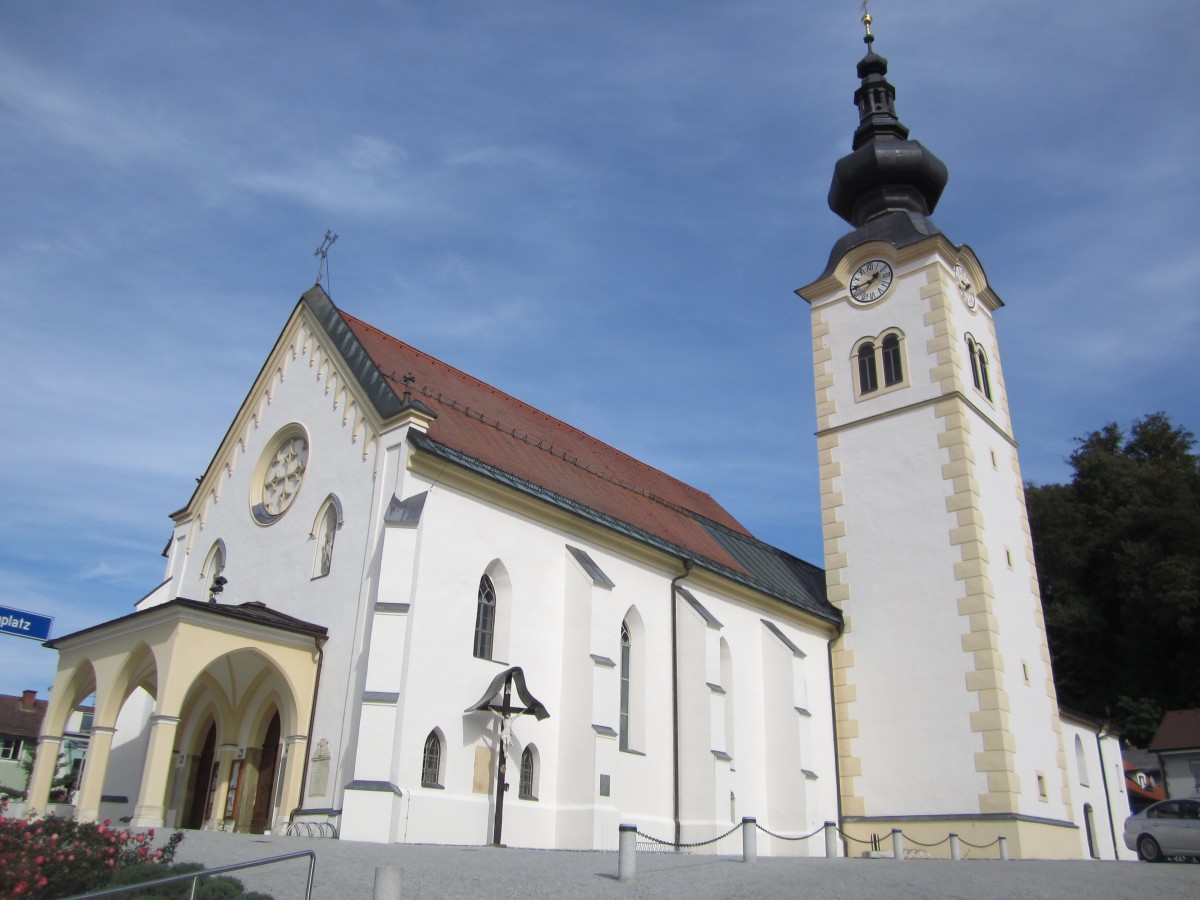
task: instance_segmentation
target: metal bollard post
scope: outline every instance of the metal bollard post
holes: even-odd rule
[[[892,829],[891,833],[894,858],[898,860],[904,859],[904,854],[903,835],[901,829]]]
[[[949,837],[950,851],[952,860],[961,860],[961,854],[959,836],[954,833],[950,833]]]
[[[636,843],[637,829],[636,825],[621,823],[619,828],[618,875],[618,881],[623,882],[633,880],[636,874]]]
[[[756,862],[757,856],[757,823],[755,817],[743,816],[742,821],[743,855],[743,862],[748,863]]]
[[[837,858],[836,831],[836,823],[827,820],[824,824],[825,854],[827,858]]]
[[[1006,837],[1002,835],[998,837],[1000,860],[1005,861],[1009,860],[1007,842]]]
[[[373,900],[401,900],[401,869],[397,867],[376,867],[375,874]]]

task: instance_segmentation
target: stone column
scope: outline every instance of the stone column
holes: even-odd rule
[[[44,815],[47,807],[52,782],[57,770],[58,757],[63,739],[62,735],[42,735],[38,740],[38,748],[27,794],[27,810],[34,810]]]
[[[153,715],[150,719],[151,732],[145,760],[145,767],[131,824],[136,827],[161,827],[164,823],[166,788],[171,769],[175,737],[180,720],[179,716]]]
[[[306,764],[308,735],[291,735],[284,738],[285,752],[285,759],[282,773],[277,773],[277,779],[282,777],[278,815],[279,819],[290,818],[293,809],[303,807],[304,803],[301,793],[301,784]]]
[[[216,828],[216,823],[222,820],[230,786],[230,777],[233,760],[239,747],[235,744],[221,744],[218,748],[218,773],[213,808],[209,819],[202,823],[202,828],[207,830]],[[210,773],[204,773],[201,777],[203,791],[208,792]]]
[[[112,742],[116,729],[110,726],[100,726],[94,725],[91,732],[82,779],[77,792],[75,815],[76,821],[93,822],[97,820]]]

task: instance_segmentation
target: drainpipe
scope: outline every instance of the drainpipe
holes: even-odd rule
[[[1102,726],[1096,733],[1096,739],[1101,770],[1102,779],[1110,828],[1110,835],[1113,843],[1114,859],[1119,860],[1119,852],[1113,815],[1112,802],[1109,792],[1105,761],[1103,751],[1102,738],[1106,736],[1106,726]]]
[[[693,562],[689,559],[683,559],[683,574],[672,579],[670,586],[670,599],[672,654],[673,783],[673,808],[675,852],[678,852],[681,838],[680,800],[680,744],[678,647],[677,599],[676,595],[678,583],[687,578],[693,567]]]
[[[838,830],[843,829],[844,821],[842,799],[842,786],[840,776],[840,752],[838,740],[837,709],[832,653],[835,638],[827,641],[827,670],[829,674],[829,684],[831,707],[832,734],[834,741],[834,768],[836,805],[837,825]],[[848,856],[848,847],[845,838],[841,838],[843,856]]]
[[[315,719],[323,662],[323,648],[324,640],[315,637],[315,643],[318,655],[318,659],[314,683],[314,690],[312,699],[308,729],[308,738],[311,742],[315,725]],[[300,789],[299,805],[290,812],[289,823],[293,822],[296,814],[303,808],[310,758],[309,746],[306,741]]]

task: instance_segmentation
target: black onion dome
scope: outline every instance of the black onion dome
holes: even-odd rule
[[[861,84],[853,97],[860,114],[860,123],[854,134],[853,152],[837,161],[827,203],[835,213],[858,229],[873,218],[889,212],[905,212],[924,217],[932,213],[948,180],[948,170],[942,161],[916,141],[908,140],[909,131],[897,118],[894,105],[895,89],[886,79],[887,60],[873,51],[873,35],[867,34],[868,53],[858,62],[857,71]]]

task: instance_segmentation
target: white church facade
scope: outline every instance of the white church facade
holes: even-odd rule
[[[824,570],[757,540],[711,497],[342,312],[318,284],[300,299],[186,506],[174,513],[164,579],[129,615],[49,642],[60,658],[30,790],[30,806],[41,809],[68,711],[94,693],[96,722],[75,809],[81,819],[128,817],[135,825],[267,831],[306,821],[353,840],[615,849],[621,821],[668,841],[702,842],[751,815],[770,831],[795,837],[833,820],[852,838],[843,852],[893,828],[931,844],[952,831],[980,845],[1004,834],[1014,857],[1124,858],[1116,830],[1127,811],[1117,743],[1097,726],[1057,708],[993,314],[1002,306],[971,250],[951,243],[929,220],[947,173],[896,119],[885,66],[867,42],[854,153],[838,164],[829,204],[856,229],[837,243],[825,273],[798,293],[812,306],[825,560]],[[824,854],[824,842],[760,838],[764,854]]]

